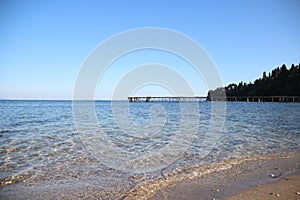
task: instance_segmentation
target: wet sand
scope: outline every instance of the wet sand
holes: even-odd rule
[[[300,173],[300,156],[292,157],[281,159],[247,162],[234,166],[227,170],[213,173],[195,180],[181,182],[162,189],[150,198],[151,200],[172,199],[176,199],[180,200],[187,199],[192,200],[211,199],[224,199],[228,200],[247,199],[300,199]]]

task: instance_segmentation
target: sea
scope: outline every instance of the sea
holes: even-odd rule
[[[96,187],[97,195],[104,199],[120,199],[132,192],[141,185],[145,186],[142,190],[147,190],[147,183],[153,184],[167,180],[191,178],[226,168],[230,164],[249,160],[273,158],[299,152],[300,148],[300,103],[244,102],[143,102],[109,101],[33,100],[0,100],[0,180],[1,188],[19,184],[40,184],[63,183],[68,185],[68,189],[76,191],[80,194],[79,186],[90,187]]]

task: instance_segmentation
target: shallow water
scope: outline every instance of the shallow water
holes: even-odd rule
[[[113,198],[121,196],[128,190],[139,184],[150,180],[154,181],[179,174],[189,173],[190,169],[196,169],[220,162],[232,162],[241,159],[268,156],[280,156],[287,153],[300,150],[300,103],[274,103],[214,102],[201,102],[197,105],[190,103],[181,104],[175,103],[136,103],[101,101],[96,101],[95,108],[97,123],[96,127],[89,123],[94,116],[89,114],[91,104],[83,101],[72,108],[72,101],[10,101],[1,100],[0,105],[0,181],[3,186],[24,182],[34,183],[45,181],[74,179],[80,181],[84,179],[93,179],[104,194],[108,191],[112,191],[107,198]],[[80,120],[74,121],[74,109],[78,109],[80,113]],[[195,176],[205,171],[194,170],[191,174]]]

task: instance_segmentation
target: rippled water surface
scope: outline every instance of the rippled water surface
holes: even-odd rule
[[[162,176],[171,176],[177,173],[182,173],[184,169],[208,165],[217,161],[228,161],[239,158],[281,155],[282,153],[300,151],[300,103],[258,103],[226,102],[226,115],[216,116],[225,119],[224,125],[211,121],[212,117],[219,113],[211,113],[212,107],[211,102],[200,102],[197,113],[188,106],[183,108],[177,103],[130,103],[126,113],[123,113],[125,108],[112,110],[111,101],[96,101],[95,108],[98,128],[92,130],[85,121],[89,121],[89,116],[84,117],[89,108],[85,107],[85,101],[80,105],[82,124],[87,126],[77,131],[73,117],[72,101],[7,101],[1,100],[0,105],[0,179],[2,186],[24,182],[33,182],[74,179],[79,181],[83,178],[95,179],[103,192],[113,190],[110,197],[116,197],[145,180],[155,180]],[[221,127],[220,131],[216,129],[218,137],[207,133],[213,123],[213,127]],[[141,175],[137,169],[146,169],[149,165],[150,170]],[[115,167],[123,165],[134,170],[124,171],[122,167]],[[166,149],[173,153],[166,155]],[[124,101],[120,108],[128,103]],[[127,114],[127,121],[122,121]],[[208,144],[203,141],[212,140]],[[185,120],[180,116],[184,113]],[[134,160],[125,165],[128,160]],[[185,113],[181,109],[188,109]],[[177,139],[173,139],[177,133]],[[177,154],[173,154],[179,148]],[[152,159],[148,157],[154,155]],[[176,156],[169,159],[172,155]]]

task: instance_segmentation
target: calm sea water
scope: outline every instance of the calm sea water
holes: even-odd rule
[[[185,170],[204,166],[223,161],[229,162],[233,160],[266,156],[279,156],[288,152],[300,151],[300,103],[258,103],[226,102],[226,115],[221,116],[226,122],[212,125],[221,129],[216,135],[206,135],[212,124],[212,107],[210,102],[199,102],[199,113],[192,110],[185,113],[185,120],[182,120],[182,109],[178,103],[129,103],[128,113],[123,113],[124,109],[119,109],[112,110],[111,101],[97,101],[95,105],[98,127],[94,133],[88,126],[76,131],[73,113],[72,101],[25,101],[1,100],[0,106],[0,181],[2,186],[24,182],[37,183],[42,181],[63,180],[70,179],[80,181],[84,179],[93,179],[102,189],[103,195],[110,191],[108,198],[112,198],[120,196],[129,189],[145,181],[158,179],[185,172]],[[81,108],[83,119],[89,122],[89,117],[84,115],[88,109],[82,101]],[[128,115],[129,122],[118,121],[118,116]],[[178,133],[179,128],[184,134],[179,136],[172,142],[174,135]],[[173,153],[177,152],[176,156],[166,154],[166,149]],[[96,133],[102,137],[93,139]],[[122,170],[132,166],[132,170]],[[140,169],[149,169],[142,172]],[[204,143],[211,139],[210,143]],[[197,132],[193,131],[196,126]],[[122,168],[117,166],[127,166]]]

